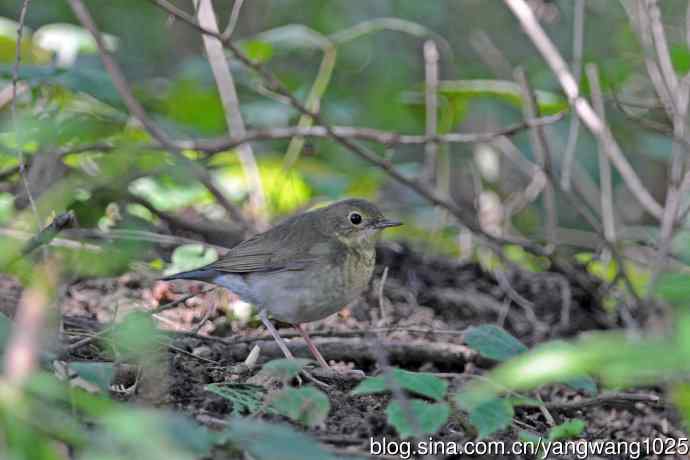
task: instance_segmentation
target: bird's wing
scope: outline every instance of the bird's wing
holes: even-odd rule
[[[302,242],[305,238],[304,232],[310,232],[310,228],[303,226],[288,226],[280,225],[266,232],[255,236],[239,244],[218,260],[206,267],[227,273],[242,273],[266,271],[293,270],[303,270],[323,256],[310,253],[309,247],[305,248]]]

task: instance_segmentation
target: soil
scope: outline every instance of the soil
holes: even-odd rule
[[[462,331],[473,325],[499,324],[529,347],[553,338],[573,338],[588,331],[622,327],[631,320],[645,326],[651,319],[634,312],[627,318],[606,311],[596,299],[605,288],[582,267],[570,267],[568,271],[531,272],[516,268],[497,274],[477,264],[423,255],[402,244],[388,243],[378,250],[377,269],[370,288],[357,303],[322,321],[305,325],[326,357],[337,367],[354,367],[370,375],[378,374],[380,358],[374,350],[371,331],[375,331],[391,365],[414,371],[441,373],[449,380],[451,392],[497,365],[465,346]],[[131,272],[116,278],[83,279],[72,282],[61,292],[60,307],[64,316],[65,340],[71,344],[84,337],[82,332],[100,330],[134,310],[151,310],[192,293],[199,294],[176,307],[154,316],[173,339],[159,363],[164,375],[140,380],[135,395],[121,389],[131,387],[136,372],[119,372],[112,394],[120,399],[179,410],[216,429],[232,414],[242,413],[245,408],[206,390],[210,383],[231,383],[250,392],[264,385],[265,391],[272,392],[277,383],[262,381],[257,369],[268,360],[282,356],[273,342],[267,339],[256,317],[241,318],[241,305],[232,295],[220,289],[204,293],[209,286],[192,282],[159,283],[151,273]],[[617,400],[569,409],[555,408],[544,412],[534,408],[518,408],[512,426],[490,438],[514,442],[522,431],[542,436],[555,424],[578,418],[587,425],[580,439],[638,441],[648,438],[688,438],[682,423],[660,388],[635,388],[626,391],[650,395],[649,401]],[[322,427],[309,429],[293,424],[340,453],[368,455],[370,438],[398,439],[395,430],[386,423],[385,409],[391,397],[387,395],[351,396],[358,379],[330,378],[326,389],[332,408]],[[574,402],[592,397],[563,385],[549,385],[529,394],[548,403]],[[13,279],[0,275],[0,310],[12,316],[21,294],[21,286]],[[462,444],[476,439],[455,416],[433,438]],[[104,360],[112,357],[95,341],[67,353],[65,360]],[[256,343],[262,348],[256,367],[250,368],[242,363]],[[300,337],[288,340],[297,356],[310,357]],[[296,337],[288,326],[280,329],[284,337]],[[276,415],[262,415],[268,419],[293,423]],[[578,278],[585,287],[571,280]],[[661,402],[651,401],[655,394]],[[660,456],[646,458],[675,458]]]

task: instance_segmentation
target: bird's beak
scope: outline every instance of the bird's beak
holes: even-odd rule
[[[383,219],[374,223],[374,228],[381,229],[390,227],[394,227],[403,225],[402,222],[389,220],[387,219]]]

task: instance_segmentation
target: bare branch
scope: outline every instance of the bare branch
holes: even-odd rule
[[[531,9],[525,0],[503,0],[519,21],[523,29],[541,54],[554,73],[580,119],[596,138],[609,146],[605,151],[622,176],[627,186],[636,198],[648,212],[658,219],[662,218],[663,210],[661,206],[647,190],[626,158],[607,125],[596,114],[589,103],[580,95],[577,83],[556,47],[546,34],[534,15]]]
[[[424,135],[408,135],[390,131],[384,131],[366,127],[330,126],[329,128],[340,137],[349,139],[369,141],[387,145],[423,145],[430,142],[441,143],[475,143],[488,142],[500,136],[511,136],[531,127],[542,126],[558,122],[563,118],[564,112],[527,121],[513,124],[497,130],[480,133],[452,133],[428,137]],[[196,150],[208,153],[215,153],[232,149],[240,143],[250,141],[273,140],[288,139],[296,136],[301,137],[332,138],[326,126],[297,127],[293,126],[247,131],[245,138],[221,138],[213,140],[183,141],[176,142],[177,148]]]
[[[39,247],[49,244],[62,230],[71,226],[76,222],[74,211],[68,211],[68,212],[57,215],[53,220],[36,235],[28,241],[24,247],[22,248],[21,255],[25,255],[30,253]]]
[[[429,40],[424,43],[423,53],[425,64],[425,105],[426,127],[425,131],[427,138],[432,139],[437,133],[437,127],[439,71],[438,67],[439,55],[438,50],[433,40]],[[435,182],[437,162],[438,144],[432,140],[425,144],[425,160],[422,179],[432,186]]]
[[[237,137],[245,137],[246,130],[233,77],[224,52],[222,43],[217,39],[202,33],[202,39],[224,110],[228,131]],[[240,162],[249,185],[251,207],[254,215],[259,221],[263,220],[266,206],[262,183],[257,164],[250,143],[244,143],[237,146]],[[211,0],[195,0],[199,25],[218,34],[218,27],[215,13]]]
[[[230,39],[236,27],[240,12],[244,2],[244,0],[235,0],[231,11],[231,15],[228,22],[227,26],[222,35],[226,39]]]
[[[671,96],[670,101],[671,106],[675,109],[670,115],[677,112],[679,108],[676,104],[675,96],[678,88],[678,79],[672,64],[669,50],[661,20],[661,14],[656,0],[640,0],[646,3],[646,9],[649,16],[649,25],[652,35],[661,74],[667,86],[668,92]]]
[[[572,71],[576,82],[579,82],[581,72],[584,35],[584,14],[585,0],[575,0],[574,5],[573,34]],[[570,122],[569,132],[564,153],[561,174],[561,183],[564,190],[569,191],[571,184],[571,175],[579,134],[579,118],[576,116],[572,116]]]
[[[613,204],[613,194],[610,164],[604,150],[609,146],[600,142],[598,155],[599,161],[599,170],[601,194],[601,201],[602,217],[604,236],[609,242],[614,242],[616,238],[615,233],[615,222]],[[595,110],[601,119],[605,121],[605,109],[599,79],[597,68],[595,64],[588,64],[586,68],[587,75],[590,86],[592,100]]]
[[[644,57],[648,75],[657,95],[667,114],[671,117],[674,112],[672,97],[666,85],[661,71],[656,61],[653,57],[654,49],[654,44],[651,32],[651,26],[645,0],[637,0],[632,2],[621,1],[621,2],[629,17],[633,26],[636,30],[644,50]]]
[[[557,214],[555,196],[555,192],[552,181],[549,180],[544,189],[544,206],[546,214],[546,229],[545,234],[547,242],[551,245],[557,244],[556,238]],[[535,158],[540,169],[544,171],[551,171],[551,157],[544,131],[541,127],[535,127],[530,129],[530,137]],[[534,93],[530,90],[525,73],[520,67],[515,72],[515,78],[522,89],[523,97],[523,112],[526,119],[535,119],[539,114],[539,110]]]
[[[11,86],[12,90],[11,101],[11,116],[15,135],[19,140],[19,127],[16,116],[17,88],[19,77],[19,70],[21,59],[21,42],[23,35],[24,24],[29,5],[31,0],[23,0],[18,23],[16,44],[15,51],[16,55],[12,71],[12,79]],[[23,152],[20,147],[18,155],[20,176],[30,205],[38,226],[41,224],[37,207],[29,186],[28,180],[26,176]]]

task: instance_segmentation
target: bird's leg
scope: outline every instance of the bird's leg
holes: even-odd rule
[[[330,371],[331,368],[326,361],[313,342],[307,333],[300,324],[292,324],[300,333],[306,342],[309,349],[312,354],[323,368]]]
[[[290,359],[294,359],[294,356],[288,348],[283,338],[281,337],[276,329],[268,318],[266,310],[262,310],[259,312],[259,316],[262,322],[277,343],[279,347],[285,356]]]
[[[284,340],[279,334],[277,330],[269,319],[265,310],[260,310],[259,316],[265,326],[277,343],[284,355],[289,359],[295,359]],[[306,377],[309,380],[322,388],[327,389],[331,387],[329,385],[317,379],[304,369],[300,373]],[[299,384],[301,385],[302,381],[298,374],[297,379]],[[322,356],[320,360],[324,360]],[[325,361],[323,361],[324,365]]]

